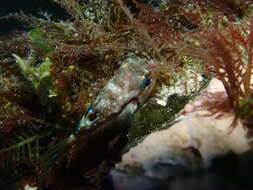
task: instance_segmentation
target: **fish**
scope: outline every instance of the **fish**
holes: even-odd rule
[[[73,165],[74,162],[68,161],[72,165],[68,167],[78,168],[82,168],[85,166],[80,166],[80,163],[84,163],[83,159],[87,161],[85,163],[94,162],[94,157],[98,158],[102,157],[102,152],[106,153],[111,143],[121,135],[126,133],[130,125],[134,114],[149,98],[155,86],[155,79],[152,79],[151,74],[149,70],[150,64],[154,64],[151,59],[135,56],[130,56],[123,60],[119,68],[114,75],[100,91],[91,106],[81,118],[74,132],[57,144],[43,156],[43,160],[51,160],[44,165],[49,166],[52,162],[60,157],[64,152],[68,152],[67,160],[75,160],[75,164]],[[99,151],[99,156],[97,156]]]
[[[152,81],[149,77],[148,63],[141,62],[140,59],[127,58],[121,66],[114,76],[105,86],[100,92],[97,97],[92,107],[88,109],[82,118],[77,129],[78,131],[83,128],[87,128],[94,127],[98,121],[105,120],[111,116],[116,114],[118,117],[118,119],[126,118],[130,115],[134,113],[149,97],[151,92],[150,88]]]

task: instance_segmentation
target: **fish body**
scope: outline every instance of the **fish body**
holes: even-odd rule
[[[80,168],[84,168],[93,166],[103,159],[104,155],[111,151],[111,146],[112,148],[114,143],[116,145],[121,137],[125,135],[129,126],[130,126],[133,115],[141,105],[143,105],[149,97],[155,83],[149,76],[148,66],[153,63],[150,60],[132,56],[123,61],[119,69],[115,72],[114,76],[100,91],[97,97],[92,105],[82,117],[74,133],[70,135],[57,144],[50,150],[43,155],[43,160],[54,160],[61,156],[63,162],[67,160],[68,167],[77,169]]]
[[[147,100],[150,95],[150,89],[152,81],[149,77],[149,72],[147,68],[150,63],[147,59],[141,59],[127,58],[123,63],[112,79],[108,81],[108,83],[101,90],[94,102],[91,108],[89,108],[82,118],[77,129],[77,130],[81,130],[83,128],[90,128],[96,126],[96,123],[107,120],[113,115],[117,115],[116,119],[121,119],[126,118],[133,114],[137,109],[141,105]]]
[[[147,59],[139,59],[127,58],[122,64],[118,71],[116,71],[113,78],[101,89],[91,108],[89,108],[80,121],[75,133],[69,136],[68,143],[72,144],[70,160],[74,160],[71,164],[71,168],[88,168],[97,164],[110,152],[115,151],[114,147],[121,143],[120,139],[125,136],[129,126],[130,126],[133,115],[141,105],[143,105],[149,97],[153,87],[154,82],[149,77],[149,72],[147,68],[150,63]]]

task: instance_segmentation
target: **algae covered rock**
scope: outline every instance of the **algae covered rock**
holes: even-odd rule
[[[175,178],[177,179],[190,173],[194,174],[212,167],[216,158],[227,154],[231,152],[236,155],[238,155],[250,150],[250,141],[247,135],[248,131],[243,126],[239,120],[233,130],[231,131],[229,127],[233,121],[235,115],[231,114],[223,115],[223,117],[218,117],[214,115],[210,115],[210,111],[204,110],[193,111],[205,98],[206,92],[225,92],[224,88],[221,82],[214,78],[210,83],[210,84],[200,97],[191,104],[188,104],[185,109],[192,112],[185,115],[182,120],[167,129],[155,132],[149,135],[140,143],[136,146],[130,149],[130,151],[123,155],[121,163],[117,164],[116,169],[112,174],[113,179],[116,185],[118,181],[119,174],[122,181],[122,177],[126,172],[126,176],[125,180],[128,180],[129,173],[135,175],[136,168],[142,173],[136,178],[132,175],[133,179],[139,179],[141,175],[142,178],[161,179]]]
[[[168,98],[167,102],[168,102],[166,106],[161,105],[156,103],[155,99],[152,99],[145,104],[137,113],[135,113],[129,132],[128,137],[130,142],[130,146],[132,146],[137,141],[150,133],[167,127],[166,123],[172,123],[175,119],[177,117],[177,113],[182,109],[189,100],[191,96],[182,96],[178,94],[173,94]]]

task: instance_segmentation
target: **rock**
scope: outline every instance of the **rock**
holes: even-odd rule
[[[210,159],[218,155],[224,154],[230,151],[237,153],[242,153],[250,149],[249,142],[246,136],[247,132],[240,122],[238,122],[236,127],[231,131],[229,128],[234,118],[233,114],[227,114],[218,119],[215,115],[209,116],[205,116],[209,112],[204,110],[190,113],[186,115],[183,119],[168,129],[159,131],[151,134],[142,142],[122,156],[122,164],[131,165],[141,165],[145,168],[151,162],[155,162],[164,158],[171,161],[176,159],[188,157],[191,161],[193,156],[188,149],[192,148],[198,151],[202,157],[204,166],[207,167]],[[213,79],[207,89],[208,92],[223,91],[221,84],[217,79]],[[198,100],[191,104],[185,105],[188,112],[201,102],[203,97],[198,99]],[[183,160],[179,160],[182,164]]]
[[[149,135],[140,143],[122,156],[122,162],[116,165],[116,169],[112,175],[114,183],[117,184],[118,176],[117,172],[121,172],[121,177],[125,170],[130,171],[134,168],[142,171],[143,176],[154,179],[165,179],[185,176],[185,174],[194,173],[201,170],[212,167],[212,160],[217,157],[224,155],[228,153],[241,154],[249,150],[250,150],[249,140],[247,137],[247,130],[243,126],[239,120],[232,131],[230,127],[234,119],[234,114],[230,113],[225,114],[217,119],[216,114],[210,116],[210,112],[206,110],[202,110],[194,111],[195,108],[205,101],[207,92],[209,93],[218,92],[224,92],[223,96],[227,96],[223,85],[218,79],[212,79],[209,85],[200,96],[192,103],[185,106],[186,115],[178,122],[169,128],[168,129],[155,132]]]
[[[240,156],[240,159],[238,165],[238,175],[241,181],[245,184],[253,189],[253,181],[251,175],[252,177],[253,165],[253,151],[248,151],[244,153]]]
[[[129,173],[117,171],[114,171],[110,174],[113,176],[114,182],[113,187],[117,190],[139,190],[137,189],[146,190],[202,190],[222,190],[226,189],[233,190],[242,190],[244,189],[230,182],[221,176],[216,174],[207,173],[203,173],[194,175],[182,176],[175,179],[167,180],[158,179],[154,178],[150,178],[146,176],[140,175],[134,175],[133,173]]]

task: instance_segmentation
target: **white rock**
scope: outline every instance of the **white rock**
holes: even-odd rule
[[[196,111],[188,114],[180,121],[169,128],[168,129],[155,132],[147,136],[143,141],[133,148],[127,153],[123,155],[122,162],[117,166],[124,166],[126,165],[142,167],[143,169],[147,169],[158,160],[162,160],[165,159],[172,162],[174,161],[191,164],[187,167],[197,167],[199,160],[188,150],[191,148],[197,149],[201,155],[203,163],[202,167],[208,167],[211,159],[219,155],[222,155],[230,151],[239,154],[244,152],[250,149],[249,141],[246,137],[247,131],[242,125],[240,121],[239,121],[234,129],[229,128],[234,118],[234,114],[227,114],[218,119],[214,116],[208,116],[204,115],[209,111]],[[205,90],[205,92],[225,92],[223,84],[218,79],[213,79]],[[197,100],[190,104],[186,105],[185,110],[190,111],[202,102],[205,97],[202,94]],[[189,160],[186,163],[185,160]]]
[[[39,188],[37,187],[31,187],[31,186],[27,184],[24,188],[24,190],[37,190]]]

